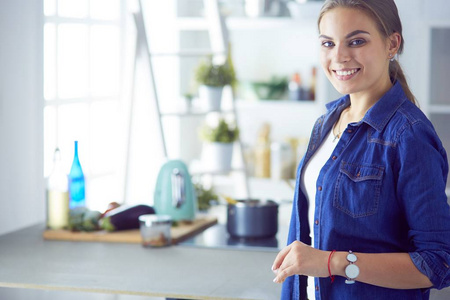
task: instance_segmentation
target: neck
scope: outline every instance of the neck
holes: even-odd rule
[[[355,122],[361,120],[369,109],[393,86],[388,76],[387,79],[369,90],[358,92],[350,95],[350,105],[348,109],[347,116],[350,122]]]
[[[387,76],[387,81],[381,81],[379,85],[374,85],[371,89],[355,93],[349,95],[350,97],[350,106],[349,106],[341,112],[339,119],[333,128],[334,140],[339,139],[342,132],[347,126],[347,124],[361,121],[368,110],[393,86],[389,79]]]

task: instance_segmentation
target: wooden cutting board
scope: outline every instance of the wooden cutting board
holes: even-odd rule
[[[43,238],[47,240],[62,240],[69,241],[92,242],[104,242],[127,243],[141,243],[142,241],[139,229],[128,230],[113,232],[102,231],[88,232],[74,232],[67,230],[45,230],[43,233]],[[171,227],[171,233],[172,243],[175,244],[192,236],[216,224],[218,219],[215,217],[202,217],[204,218],[199,218],[191,222],[179,222],[178,226]]]

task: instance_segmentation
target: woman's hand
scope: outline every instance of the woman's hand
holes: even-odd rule
[[[277,275],[273,282],[282,283],[286,278],[295,274],[317,277],[325,277],[329,276],[328,271],[328,256],[331,251],[322,251],[309,246],[299,241],[295,241],[281,250],[275,259],[272,268],[273,272]]]

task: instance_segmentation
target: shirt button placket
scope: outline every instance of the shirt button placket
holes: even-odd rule
[[[317,218],[314,223],[315,225],[319,225],[319,221]],[[322,186],[318,186],[317,190],[318,188],[318,191],[322,191]]]

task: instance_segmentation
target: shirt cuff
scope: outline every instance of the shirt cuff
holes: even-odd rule
[[[422,254],[418,252],[411,252],[409,254],[412,261],[419,271],[429,278],[433,285],[433,288],[440,289],[447,287],[449,284],[448,280],[448,267],[443,266],[446,270],[439,269],[431,260],[426,254]]]

